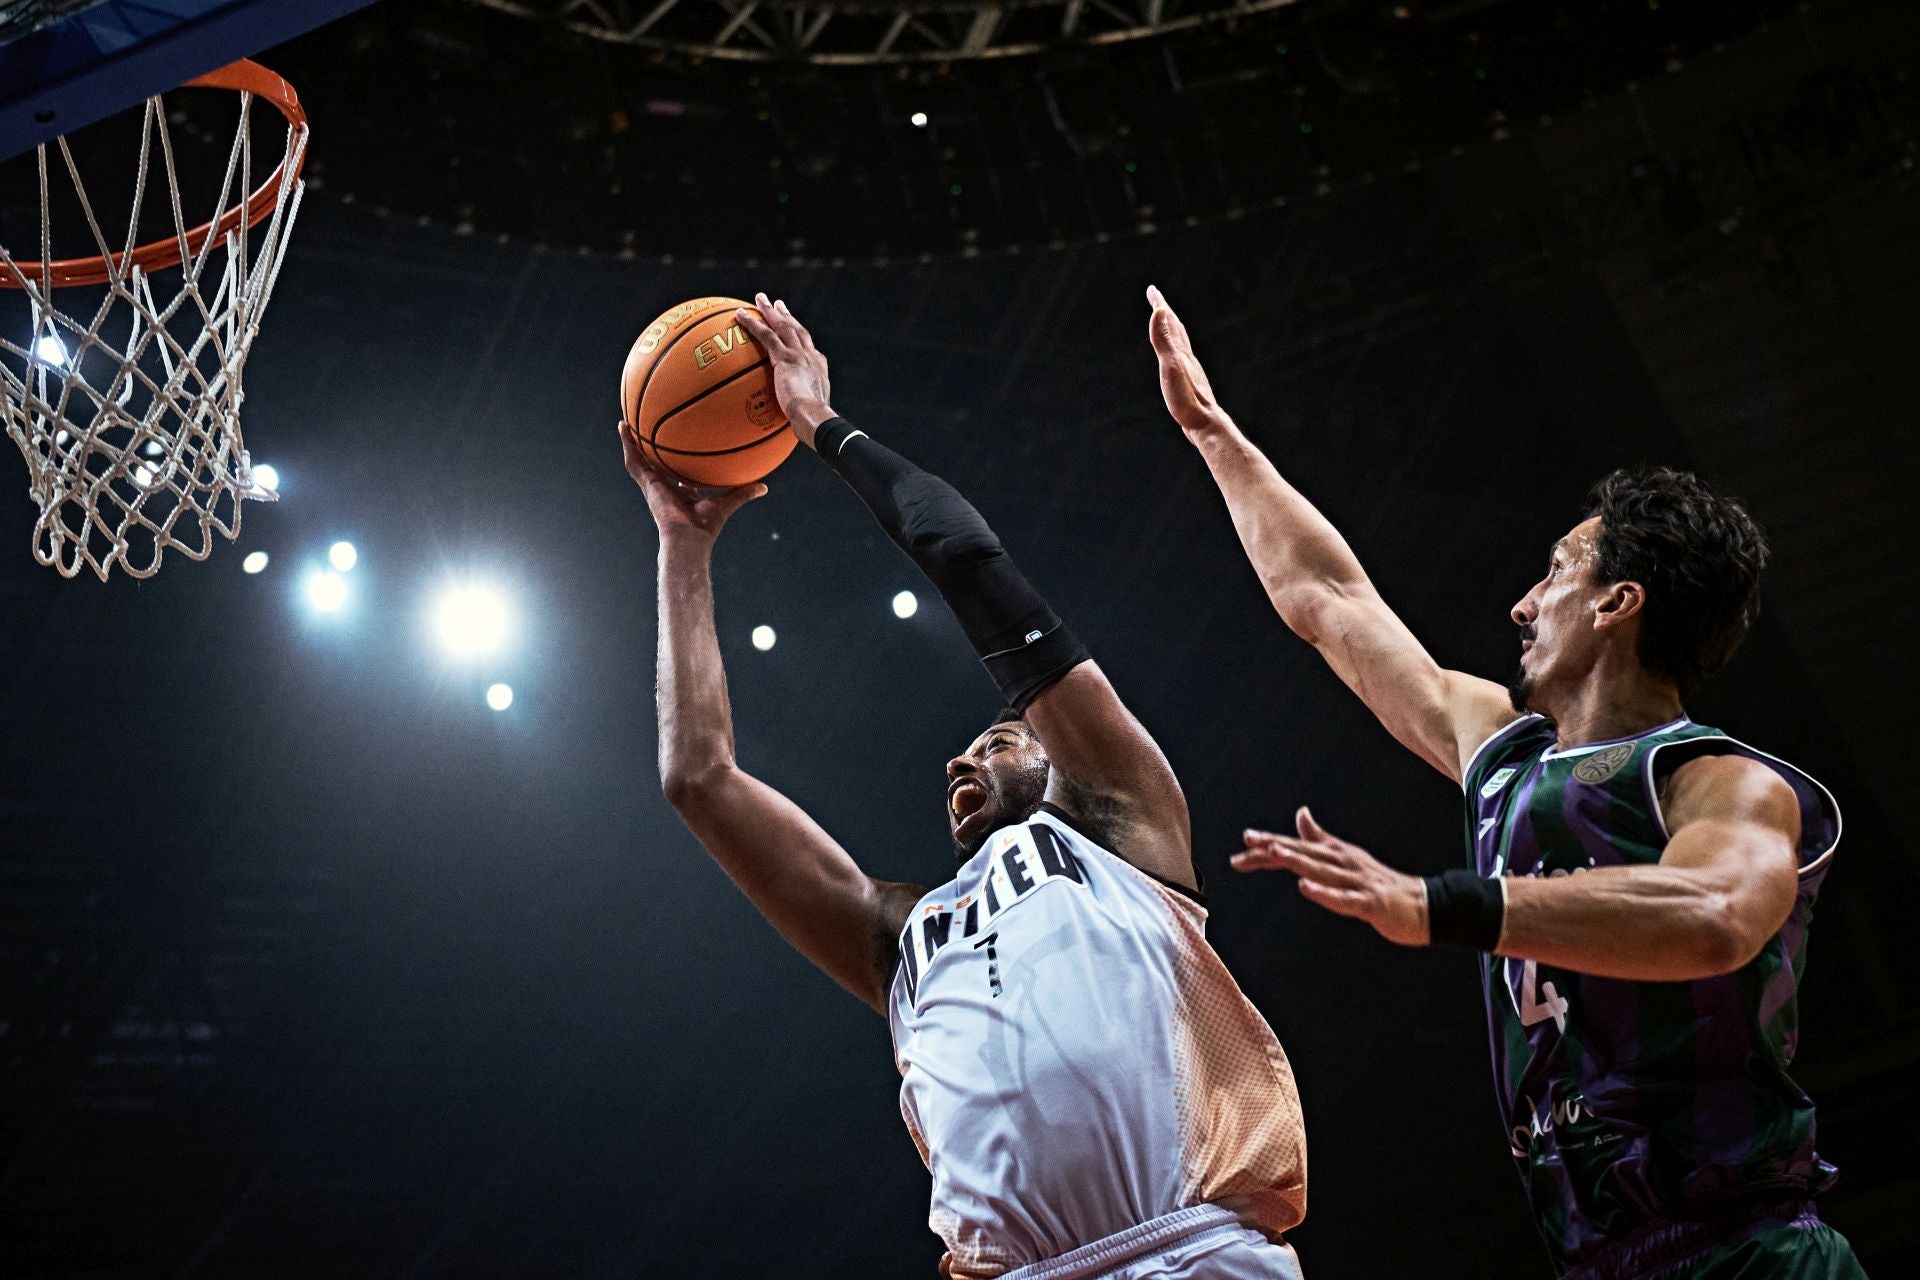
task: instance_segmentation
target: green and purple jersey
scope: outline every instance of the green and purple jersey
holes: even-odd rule
[[[1688,982],[1636,982],[1590,976],[1536,962],[1486,956],[1483,973],[1499,1102],[1536,1220],[1562,1272],[1572,1270],[1661,1223],[1756,1198],[1805,1198],[1830,1184],[1835,1171],[1814,1152],[1814,1107],[1787,1073],[1797,1040],[1797,993],[1814,899],[1840,834],[1839,812],[1826,788],[1794,767],[1685,718],[1625,739],[1557,750],[1554,724],[1531,714],[1508,725],[1480,747],[1466,769],[1467,835],[1476,870],[1483,876],[1566,876],[1601,867],[1657,863],[1669,838],[1659,794],[1675,767],[1705,754],[1736,754],[1770,766],[1795,790],[1801,808],[1800,883],[1792,914],[1754,959],[1731,974]]]

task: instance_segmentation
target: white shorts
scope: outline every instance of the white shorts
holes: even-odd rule
[[[1260,1232],[1243,1224],[1234,1212],[1218,1205],[1206,1204],[1171,1213],[1052,1258],[1004,1273],[999,1280],[1301,1280],[1298,1259],[1289,1245],[1273,1242]]]

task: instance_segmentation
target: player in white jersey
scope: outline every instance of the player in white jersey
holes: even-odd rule
[[[902,1081],[902,1111],[934,1179],[930,1225],[948,1247],[941,1273],[957,1279],[1298,1280],[1297,1262],[1281,1236],[1305,1213],[1305,1156],[1297,1093],[1279,1044],[1207,944],[1184,797],[1163,755],[1080,645],[1013,566],[980,515],[953,489],[854,429],[830,409],[826,361],[788,309],[761,296],[739,318],[769,355],[781,405],[799,438],[832,465],[940,590],[1004,694],[1010,709],[947,766],[946,798],[958,874],[936,890],[874,880],[792,801],[738,768],[713,614],[710,551],[726,520],[765,485],[702,497],[670,485],[627,444],[627,462],[660,528],[659,760],[666,795],[702,843],[782,935],[813,962],[889,1020]]]

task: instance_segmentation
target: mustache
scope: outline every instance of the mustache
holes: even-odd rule
[[[1531,624],[1522,624],[1519,628],[1519,639],[1525,641],[1533,641],[1537,640],[1536,628]]]

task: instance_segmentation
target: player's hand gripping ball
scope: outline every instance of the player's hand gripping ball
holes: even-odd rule
[[[645,328],[628,355],[621,381],[622,421],[648,463],[667,476],[703,487],[731,487],[752,483],[769,474],[791,453],[797,442],[777,401],[767,354],[739,323],[734,310],[753,305],[731,297],[705,297],[687,301],[666,311]]]

